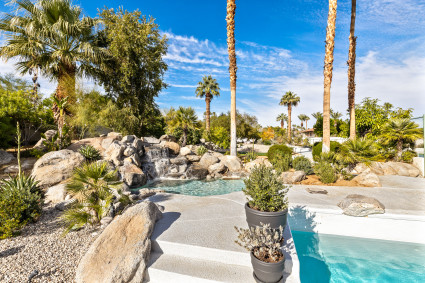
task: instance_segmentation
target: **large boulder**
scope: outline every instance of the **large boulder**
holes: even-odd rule
[[[125,182],[129,187],[141,186],[145,185],[147,181],[147,177],[144,173],[140,168],[133,164],[127,163],[126,162],[123,166],[119,167],[119,172],[122,178],[123,182]]]
[[[160,142],[164,141],[169,142],[177,142],[177,138],[175,136],[169,135],[162,135],[159,140]]]
[[[56,204],[65,201],[66,193],[66,185],[64,184],[58,184],[47,189],[46,193],[45,194],[45,202],[48,203],[50,202]]]
[[[377,199],[356,194],[346,196],[342,201],[337,204],[342,209],[344,214],[350,216],[363,217],[372,214],[381,214],[385,213],[385,206],[380,202]]]
[[[290,172],[283,172],[280,176],[281,181],[286,184],[293,184],[299,182],[300,182],[305,179],[306,175],[307,174],[303,171],[296,171],[292,172],[288,171]]]
[[[101,144],[103,149],[106,150],[108,149],[111,144],[115,141],[121,141],[122,137],[123,136],[119,133],[113,132],[109,132],[111,133],[108,133],[107,137],[102,139],[102,144]]]
[[[223,173],[226,169],[226,167],[223,162],[218,162],[220,163],[216,163],[208,167],[208,170],[209,174]]]
[[[42,156],[34,165],[33,169],[32,174],[41,186],[47,187],[52,186],[61,182],[71,177],[73,172],[74,168],[81,166],[85,159],[80,153],[71,150],[65,149],[64,150],[49,152]]]
[[[198,163],[194,163],[187,169],[186,173],[186,177],[192,179],[203,179],[209,174],[208,169]]]
[[[224,156],[221,158],[221,162],[228,168],[230,172],[239,172],[242,168],[242,163],[240,159],[236,156]]]
[[[103,153],[105,149],[104,149],[102,145],[104,140],[107,138],[105,137],[97,137],[93,138],[88,138],[80,140],[70,145],[67,149],[73,150],[74,151],[78,151],[81,147],[85,146],[90,145],[97,149],[101,153]]]
[[[12,154],[0,149],[0,166],[11,163],[13,161],[17,159]]]
[[[261,165],[265,165],[267,167],[272,167],[273,165],[269,162],[267,158],[258,157],[258,158],[245,164],[245,170],[249,172],[250,172],[256,167]]]
[[[199,162],[199,164],[203,167],[207,169],[208,168],[212,165],[219,162],[220,161],[218,157],[215,156],[211,153],[205,153],[201,158]]]
[[[386,162],[388,163],[383,163],[385,164],[389,167],[390,167],[395,171],[395,175],[405,176],[410,177],[417,177],[421,175],[421,173],[419,169],[411,164],[399,162]]]
[[[175,142],[163,141],[165,142],[161,142],[161,145],[169,149],[169,152],[175,155],[178,155],[180,152],[180,145]]]
[[[377,175],[397,175],[411,177],[417,177],[421,175],[421,171],[415,166],[411,164],[400,162],[373,162],[368,166],[362,163],[357,164],[353,172],[354,173],[362,174],[361,173],[370,169],[371,172]]]
[[[56,135],[57,131],[55,130],[49,130],[44,133],[44,134],[46,138],[42,138],[35,144],[33,148],[36,149],[44,150],[46,148],[44,144],[42,143],[46,140],[50,140]]]
[[[36,159],[30,158],[32,159],[27,159],[23,160],[21,164],[21,168],[23,171],[27,171],[32,170],[33,167],[36,161]],[[4,169],[4,173],[10,174],[14,174],[19,172],[19,166],[17,165],[10,165]]]
[[[170,159],[170,163],[172,164],[183,165],[188,163],[188,161],[185,157],[181,156],[180,157],[172,158]]]
[[[129,208],[125,213],[115,218],[105,229],[93,243],[81,260],[76,271],[75,281],[78,283],[88,283],[143,282],[146,268],[149,261],[151,246],[150,237],[153,231],[156,221],[162,217],[162,213],[154,203],[147,201],[141,203]]]
[[[190,148],[186,146],[185,147],[181,147],[180,151],[180,155],[182,156],[186,156],[192,154],[192,152]]]
[[[360,174],[351,180],[357,183],[358,185],[366,187],[380,187],[382,186],[380,180],[378,176],[369,169],[367,169]]]
[[[110,145],[106,150],[104,153],[104,158],[109,161],[112,161],[116,167],[117,166],[122,165],[122,161],[121,163],[123,153],[126,148],[125,146],[121,144],[117,141],[115,141],[110,144]]]
[[[123,143],[131,143],[136,139],[138,138],[134,135],[126,135],[128,136],[124,136],[121,141]]]
[[[425,175],[424,170],[424,157],[415,157],[414,156],[412,165],[419,169],[419,170],[421,173],[423,177]]]

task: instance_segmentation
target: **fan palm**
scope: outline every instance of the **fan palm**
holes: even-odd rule
[[[316,120],[321,117],[323,117],[322,112],[316,112],[311,114],[313,118],[317,119]]]
[[[343,116],[342,113],[338,112],[334,112],[331,108],[330,111],[330,116],[334,121],[334,125],[335,129],[337,127],[337,123],[339,119]]]
[[[403,147],[403,144],[413,142],[423,136],[423,130],[419,128],[417,124],[413,122],[408,119],[391,119],[382,127],[380,139],[384,145],[389,145],[395,143],[397,152],[396,157],[397,161],[401,159]]]
[[[355,113],[355,71],[356,49],[356,41],[357,37],[354,35],[355,31],[356,6],[356,0],[352,0],[351,3],[352,4],[351,9],[351,21],[350,25],[349,48],[349,54],[347,63],[348,67],[348,100],[350,123],[350,139],[352,140],[356,139]]]
[[[118,180],[116,172],[109,169],[107,162],[94,162],[85,164],[80,168],[76,168],[70,183],[66,185],[67,190],[73,197],[76,200],[70,208],[66,210],[62,218],[67,225],[66,233],[73,229],[77,229],[82,228],[85,224],[97,225],[109,209],[113,199],[114,195],[112,190],[121,184]]]
[[[35,3],[27,0],[16,0],[11,2],[17,5],[17,11],[13,14],[5,14],[0,20],[0,30],[4,32],[5,38],[5,43],[0,49],[0,57],[6,59],[17,58],[17,69],[23,74],[34,72],[40,70],[42,74],[57,82],[56,96],[59,100],[69,96],[71,102],[75,91],[75,76],[84,74],[85,69],[93,63],[98,62],[107,55],[103,49],[95,47],[93,43],[94,37],[94,29],[99,20],[83,16],[81,8],[72,4],[70,0],[40,0]],[[58,112],[57,106],[54,111]]]
[[[288,116],[286,114],[282,113],[276,118],[276,121],[281,122],[281,127],[283,130],[284,126],[284,122],[288,120]]]
[[[347,141],[341,146],[339,150],[335,155],[336,160],[343,164],[347,164],[353,167],[357,163],[361,162],[368,163],[377,153],[374,140],[363,138],[356,138],[358,139],[351,140],[351,139]]]
[[[323,108],[323,141],[322,152],[329,152],[330,148],[330,94],[332,79],[332,74],[334,57],[333,55],[334,51],[335,39],[335,28],[337,8],[337,0],[329,0],[329,7],[327,25],[326,34],[326,38],[324,68],[324,85]]]
[[[291,141],[291,122],[292,106],[297,106],[300,101],[300,97],[299,97],[294,93],[290,91],[287,91],[282,97],[280,103],[280,105],[284,105],[288,107],[288,121],[287,125],[288,129],[288,138],[289,144]]]
[[[307,120],[311,119],[306,115],[304,114],[300,114],[299,116],[298,114],[298,117],[301,122],[301,130],[303,127],[303,122],[306,122],[306,130],[307,128]]]
[[[235,46],[235,38],[234,34],[235,28],[235,13],[236,7],[235,0],[227,0],[227,14],[226,18],[227,26],[227,40],[229,60],[230,87],[231,89],[231,108],[230,112],[231,124],[231,137],[230,156],[237,156],[236,131],[236,83],[237,75],[236,77],[237,68]]]
[[[219,85],[216,80],[217,79],[213,79],[211,75],[207,76],[204,76],[202,81],[198,82],[198,87],[197,87],[195,92],[197,97],[204,98],[205,96],[206,106],[206,131],[209,132],[210,130],[210,103],[214,96],[219,96],[220,94],[220,90]]]
[[[175,114],[175,126],[180,127],[183,129],[183,138],[182,147],[186,146],[188,130],[196,128],[197,124],[198,124],[197,117],[193,108],[189,107],[185,108],[186,107],[179,107]]]

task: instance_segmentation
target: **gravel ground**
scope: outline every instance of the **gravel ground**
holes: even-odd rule
[[[75,272],[80,259],[85,253],[100,231],[93,232],[93,230],[88,228],[75,232],[70,232],[67,236],[62,236],[63,229],[58,217],[62,213],[55,209],[53,205],[48,205],[43,208],[43,212],[38,222],[28,225],[21,231],[21,235],[10,239],[0,240],[0,282],[4,283],[9,282],[28,282],[29,275],[37,269],[38,275],[33,278],[32,282],[74,282]]]

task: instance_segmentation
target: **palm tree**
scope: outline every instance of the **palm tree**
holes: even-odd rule
[[[330,115],[331,117],[334,121],[334,125],[335,129],[337,127],[337,123],[339,119],[343,116],[342,113],[338,112],[334,112],[331,108],[330,110]]]
[[[316,112],[311,114],[313,118],[314,117],[316,120],[320,117],[323,117],[322,112]]]
[[[182,147],[186,146],[187,142],[187,138],[188,130],[196,128],[197,124],[197,119],[198,119],[193,108],[189,107],[185,108],[186,107],[179,107],[175,114],[175,126],[180,127],[183,129],[183,138]]]
[[[356,49],[356,41],[357,37],[354,36],[355,30],[356,6],[356,0],[352,0],[351,13],[350,33],[349,40],[349,54],[347,63],[348,67],[348,101],[350,121],[350,139],[355,141],[356,137],[355,114],[355,71]]]
[[[298,118],[301,122],[301,128],[303,128],[303,122],[306,122],[306,130],[307,128],[307,120],[311,119],[306,115],[304,114],[300,114],[299,116],[298,114]]]
[[[397,152],[396,157],[397,160],[401,160],[402,152],[404,143],[413,142],[423,136],[423,130],[419,128],[417,124],[409,120],[411,119],[390,119],[383,127],[381,131],[381,139],[384,145],[389,145],[395,142]]]
[[[349,165],[353,167],[358,163],[362,162],[365,163],[369,163],[372,157],[376,155],[377,151],[375,145],[375,141],[371,139],[361,138],[356,139],[352,140],[351,139],[342,144],[339,150],[335,155],[335,159],[343,164]]]
[[[41,71],[46,76],[58,82],[55,95],[59,100],[68,97],[72,102],[75,92],[75,79],[77,75],[82,75],[91,63],[96,63],[107,56],[105,50],[97,47],[93,44],[94,36],[94,29],[100,21],[89,17],[83,17],[81,8],[72,4],[70,0],[40,0],[35,3],[25,0],[16,0],[17,10],[15,14],[5,14],[0,20],[0,29],[5,35],[5,44],[0,49],[0,57],[7,60],[17,58],[17,69],[23,74]],[[56,105],[54,111],[59,112]]]
[[[227,40],[229,59],[230,89],[231,87],[231,118],[231,137],[230,156],[237,156],[236,133],[236,83],[237,75],[236,77],[237,66],[236,62],[235,41],[234,33],[235,29],[235,13],[236,7],[235,0],[227,0],[227,14],[226,18],[227,26]]]
[[[284,122],[288,120],[288,116],[286,114],[282,113],[276,118],[276,121],[281,122],[281,127],[283,130],[284,126]]]
[[[323,116],[323,141],[322,152],[330,152],[330,92],[332,80],[333,61],[334,59],[333,52],[334,54],[335,34],[335,29],[337,6],[337,0],[329,0],[329,8],[327,24],[326,37],[325,55],[324,66],[324,81]]]
[[[197,97],[204,98],[205,96],[206,106],[206,131],[209,132],[210,130],[210,103],[214,96],[219,96],[220,94],[219,92],[220,88],[215,78],[214,80],[210,74],[209,76],[205,76],[203,77],[203,81],[199,82],[195,92]]]
[[[291,141],[291,122],[292,106],[297,106],[300,101],[300,97],[299,97],[294,93],[290,91],[287,91],[282,97],[280,103],[280,105],[284,105],[288,107],[288,121],[287,125],[288,129],[288,138],[289,144]]]
[[[310,117],[306,115],[305,114],[304,120],[306,124],[305,128],[308,129],[307,122],[309,119],[310,121]]]

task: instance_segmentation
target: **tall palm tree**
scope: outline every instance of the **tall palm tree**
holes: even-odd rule
[[[236,133],[236,81],[237,77],[236,74],[237,70],[234,33],[235,29],[235,13],[236,7],[235,0],[227,0],[227,14],[226,18],[227,26],[227,40],[229,59],[230,89],[231,87],[231,109],[230,113],[231,123],[231,137],[230,156],[237,156]]]
[[[334,112],[331,108],[330,110],[330,115],[331,117],[334,121],[334,125],[335,129],[337,127],[337,123],[339,119],[343,116],[342,113],[338,112]]]
[[[299,116],[298,114],[298,118],[301,122],[301,128],[303,128],[303,122],[306,122],[306,130],[307,128],[307,120],[311,119],[306,115],[304,114],[300,114]]]
[[[401,160],[402,152],[404,143],[413,142],[423,136],[423,130],[419,128],[417,124],[413,122],[408,119],[390,119],[383,127],[381,131],[381,139],[384,145],[395,143],[397,152],[396,157],[397,160]]]
[[[288,121],[287,125],[288,129],[288,138],[289,144],[291,141],[291,122],[292,106],[296,107],[300,101],[300,97],[299,97],[294,93],[290,91],[287,91],[282,97],[280,103],[280,105],[284,105],[288,107]]]
[[[35,4],[27,0],[15,0],[17,12],[12,14],[5,14],[0,20],[0,30],[4,32],[5,38],[5,43],[0,49],[0,57],[6,59],[17,58],[17,69],[23,74],[34,72],[40,70],[42,74],[58,82],[55,95],[59,100],[68,97],[71,102],[75,92],[75,77],[84,73],[85,69],[93,63],[97,63],[107,55],[105,49],[98,48],[93,44],[95,27],[100,21],[89,17],[82,16],[81,8],[72,4],[70,0],[38,0]],[[59,111],[55,106],[54,111]]]
[[[281,113],[276,119],[276,121],[281,122],[281,127],[283,130],[284,126],[284,122],[288,120],[288,116],[284,113]]]
[[[186,146],[187,142],[187,138],[188,130],[196,128],[197,124],[197,119],[198,119],[193,108],[189,107],[185,108],[180,106],[178,110],[176,111],[175,116],[175,126],[180,127],[183,129],[183,138],[182,147]]]
[[[209,132],[210,130],[210,103],[214,96],[218,96],[221,94],[219,93],[220,89],[219,86],[215,78],[214,80],[211,75],[208,76],[204,76],[202,81],[198,82],[198,87],[197,87],[195,92],[197,97],[204,98],[205,96],[206,106],[206,131]]]
[[[349,54],[347,63],[348,67],[348,101],[350,121],[350,139],[354,141],[356,137],[355,114],[355,72],[356,50],[356,41],[357,37],[354,35],[355,31],[356,6],[356,0],[352,0],[351,13],[350,33],[349,38]]]
[[[330,92],[332,80],[333,61],[334,59],[333,52],[334,54],[335,34],[335,28],[337,8],[337,0],[329,0],[329,8],[327,24],[326,37],[324,68],[324,85],[323,108],[323,141],[322,152],[330,152]]]
[[[306,124],[305,128],[308,129],[307,123],[309,119],[310,121],[310,117],[307,115],[305,115],[304,120]]]

